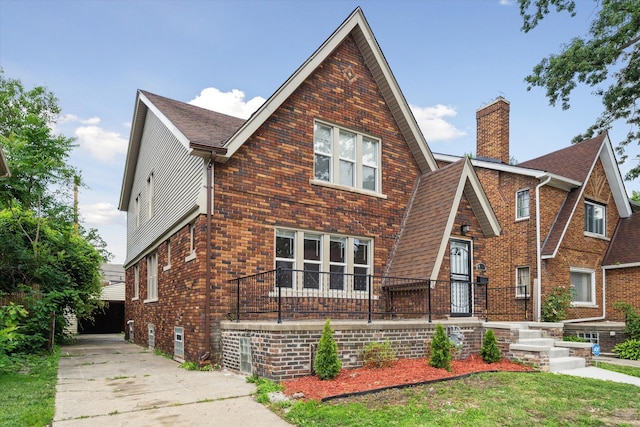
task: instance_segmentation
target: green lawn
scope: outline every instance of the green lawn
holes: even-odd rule
[[[6,427],[43,426],[50,424],[53,419],[55,408],[55,391],[56,387],[59,353],[49,354],[17,356],[13,359],[15,369],[8,373],[0,373],[0,426]]]
[[[536,426],[634,426],[640,424],[640,394],[636,386],[547,373],[502,373],[477,374],[465,379],[443,382],[323,403],[313,401],[295,403],[284,416],[286,420],[298,426]]]

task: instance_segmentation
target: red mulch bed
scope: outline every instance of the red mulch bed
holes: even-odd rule
[[[388,387],[414,384],[460,376],[472,373],[491,371],[532,371],[532,368],[503,359],[499,362],[490,364],[486,363],[478,354],[463,360],[453,360],[452,365],[453,372],[430,367],[426,359],[399,359],[390,367],[377,369],[364,367],[352,369],[343,369],[336,378],[329,380],[321,380],[316,376],[309,376],[283,381],[284,393],[290,395],[299,392],[303,393],[306,399],[320,400],[324,398],[379,389]]]

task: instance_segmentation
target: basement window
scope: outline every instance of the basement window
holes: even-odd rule
[[[148,346],[151,350],[152,349],[155,347],[155,342],[154,325],[152,324],[148,324]]]
[[[181,327],[174,327],[174,359],[184,361],[184,329]]]
[[[240,337],[240,372],[248,374],[252,374],[252,365],[251,350],[250,337]]]
[[[576,336],[585,340],[590,343],[599,343],[599,333],[594,331],[576,331]]]

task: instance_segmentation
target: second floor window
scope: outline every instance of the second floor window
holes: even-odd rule
[[[591,233],[604,236],[605,234],[605,215],[606,211],[605,206],[587,201],[585,204],[585,231]]]
[[[529,218],[530,214],[529,208],[530,204],[530,198],[529,189],[525,189],[517,191],[516,196],[516,219],[522,219]]]
[[[343,186],[378,192],[380,191],[380,176],[379,159],[380,141],[376,139],[358,133],[321,123],[314,123],[314,179],[329,182]]]
[[[152,172],[147,179],[147,211],[148,219],[152,218],[154,214],[155,204],[155,182],[154,175]]]

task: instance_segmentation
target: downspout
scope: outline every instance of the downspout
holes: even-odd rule
[[[205,343],[205,351],[211,353],[211,312],[210,304],[211,298],[211,255],[212,249],[211,245],[212,229],[211,225],[212,215],[212,185],[213,175],[212,171],[215,154],[212,150],[211,156],[207,164],[206,181],[206,231],[206,245],[205,274],[205,317],[204,321]]]
[[[536,274],[537,278],[536,293],[537,310],[536,311],[536,321],[540,321],[541,317],[541,237],[540,202],[540,188],[550,182],[551,177],[547,175],[547,178],[536,186],[536,252],[537,256],[536,263],[537,261]]]

